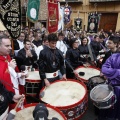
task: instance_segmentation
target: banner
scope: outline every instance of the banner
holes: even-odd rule
[[[97,33],[98,29],[98,25],[99,19],[98,14],[94,13],[90,13],[88,17],[88,24],[87,31],[91,33]]]
[[[20,36],[21,28],[21,7],[20,0],[0,0],[0,17],[3,24],[5,26],[9,33],[11,37],[11,38],[16,39]]]
[[[77,31],[81,31],[79,30],[82,29],[82,19],[81,18],[77,18],[74,20],[75,28]]]
[[[64,29],[64,7],[60,6],[60,3],[58,3],[59,7],[59,16],[58,27],[58,31],[60,31]]]
[[[56,32],[57,32],[58,28],[58,18],[59,20],[58,11],[58,3],[56,3],[48,2],[48,29],[49,33]]]
[[[33,22],[37,21],[38,20],[38,16],[40,7],[40,0],[28,0],[27,12],[27,16],[30,21]]]
[[[71,8],[71,7],[67,5],[66,5],[64,9],[64,24],[67,25],[70,21],[71,11],[72,13]]]

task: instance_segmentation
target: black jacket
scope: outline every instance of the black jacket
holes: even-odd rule
[[[19,50],[20,49],[19,44],[17,41],[18,40],[13,40],[14,50]]]
[[[82,66],[83,65],[83,61],[81,60],[83,60],[80,56],[80,51],[78,49],[74,49],[70,48],[72,49],[68,49],[66,53],[66,59],[73,68],[77,68],[78,66]],[[67,64],[65,65],[69,68],[71,67]]]
[[[93,41],[90,43],[93,49],[96,56],[98,56],[99,55],[99,51],[103,49],[99,42],[95,41]]]
[[[7,91],[1,82],[0,83],[0,116],[4,113],[7,108],[9,104],[10,102],[11,104],[14,94],[14,93]]]
[[[17,56],[16,59],[18,67],[20,68],[21,65],[25,65],[28,66],[32,65],[34,68],[34,64],[37,60],[37,55],[34,50],[31,50],[31,52],[33,56],[31,57],[26,57],[26,52],[24,48],[19,51]]]
[[[45,73],[52,73],[58,70],[61,70],[59,71],[63,74],[62,75],[66,73],[65,71],[64,64],[64,59],[62,53],[59,49],[55,48],[57,49],[50,49],[49,47],[45,47],[41,52],[40,54],[38,64],[39,62],[40,75],[41,79],[45,79],[46,78]]]

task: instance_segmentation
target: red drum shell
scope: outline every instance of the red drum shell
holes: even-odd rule
[[[52,111],[56,112],[59,116],[57,117],[58,119],[64,118],[61,120],[67,120],[63,113],[59,110],[59,109],[47,104],[45,104],[46,107],[52,109]],[[24,110],[26,108],[33,107],[37,105],[39,103],[30,103],[32,104],[28,104],[24,106],[24,109],[23,109],[18,108],[17,111],[17,113],[15,119],[18,120],[16,119],[17,115],[17,114],[21,114],[19,112],[23,111],[24,114]],[[57,116],[50,116],[51,117],[50,120],[52,117],[56,117]],[[21,120],[27,120],[25,119],[27,118],[23,119]],[[26,117],[28,117],[27,114]],[[30,112],[29,110],[28,113]],[[60,115],[60,118],[58,118],[59,117]],[[31,114],[33,114],[32,112]],[[33,108],[33,110],[34,110],[34,109]],[[49,110],[49,112],[50,112],[50,111]],[[49,119],[49,116],[48,117]],[[31,117],[31,119],[32,119],[32,118]]]
[[[92,77],[100,74],[100,69],[99,68],[96,68],[92,66],[88,66],[88,67],[80,66],[74,70],[78,71],[78,72],[85,72],[85,75],[84,76],[81,76],[80,75],[78,77],[81,81],[85,82],[85,83],[88,82],[89,78],[93,77]],[[87,75],[87,73],[90,68],[91,74],[90,77],[88,77],[88,79],[85,78],[86,75]],[[97,71],[97,74],[96,73],[94,73],[94,71]],[[85,70],[83,70],[84,68]],[[93,70],[95,70],[93,71]]]
[[[39,75],[39,71],[30,71],[32,72],[28,72],[28,77],[26,79],[26,83],[25,87],[26,91],[26,94],[28,94],[32,96],[36,96],[36,91],[39,91],[36,89],[39,89],[39,85],[41,81],[41,79]]]
[[[58,106],[55,106],[51,104],[50,105],[54,106],[55,107],[56,107],[61,110],[66,117],[67,119],[78,120],[80,119],[87,109],[88,105],[88,98],[87,89],[85,84],[77,80],[71,79],[66,80],[68,81],[80,84],[83,88],[84,87],[85,92],[84,97],[77,102],[73,104],[69,105],[61,106],[62,105]],[[50,85],[55,84],[57,84],[59,82],[65,81],[64,82],[66,81],[63,80],[58,80],[54,82]],[[44,88],[39,92],[45,92],[43,91],[47,89],[45,88]],[[42,100],[42,98],[39,98],[44,102],[46,102]],[[48,104],[50,103],[46,103]]]

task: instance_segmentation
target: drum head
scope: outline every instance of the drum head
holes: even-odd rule
[[[26,80],[40,80],[41,79],[39,73],[39,71],[31,71],[29,72],[28,73],[28,78],[27,76]]]
[[[99,76],[95,76],[95,77],[90,78],[90,80],[94,85],[94,83],[97,84],[104,83],[105,81],[105,79]]]
[[[77,103],[81,101],[82,99],[83,101],[83,99],[87,93],[87,90],[85,85],[83,85],[83,83],[78,82],[80,81],[73,80],[75,81],[71,80],[64,81],[58,80],[60,81],[57,81],[51,84],[48,88],[43,90],[45,94],[43,98],[41,98],[41,100],[53,106],[60,107],[66,107]]]
[[[93,88],[90,92],[90,98],[94,101],[101,101],[99,102],[106,100],[106,97],[107,99],[109,95],[110,96],[111,91],[110,86],[102,84],[103,85],[99,85]]]
[[[79,78],[83,80],[84,82],[88,82],[88,79],[94,76],[96,76],[100,74],[100,70],[95,68],[91,66],[87,67],[79,67],[75,70],[79,73],[80,72],[84,72],[86,74],[84,76],[80,76],[79,74]]]
[[[34,107],[38,104],[30,104],[26,105],[24,109],[20,110],[16,113],[15,120],[34,120],[33,115],[33,110],[36,108]],[[64,115],[59,111],[59,109],[51,107],[53,106],[47,105],[46,105],[49,112],[49,114],[48,119],[52,119],[54,117],[58,118],[60,120],[66,120]]]

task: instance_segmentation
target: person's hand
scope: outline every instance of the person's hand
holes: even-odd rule
[[[31,42],[31,47],[34,48],[34,44],[32,43]]]
[[[85,67],[89,67],[91,65],[87,63],[82,65]]]
[[[101,71],[100,73],[100,77],[103,77],[106,81],[107,79],[107,78]]]
[[[25,78],[23,77],[27,78],[28,76],[28,70],[24,70],[26,71],[21,72],[21,78]]]
[[[74,72],[76,78],[78,78],[79,75],[77,71],[76,70],[72,71]]]
[[[100,77],[103,77],[104,75],[101,71],[100,73]]]
[[[33,56],[30,50],[26,50],[26,56],[31,57]]]
[[[9,66],[13,68],[14,70],[17,65],[16,61],[14,60],[16,59],[13,59],[9,62]]]
[[[46,87],[49,87],[50,86],[50,82],[46,79],[44,79],[44,80]]]
[[[25,95],[14,95],[13,97],[13,101],[16,102],[17,102],[22,98],[21,104],[23,101],[24,103]]]
[[[63,80],[67,80],[66,75],[65,73],[62,77]]]

